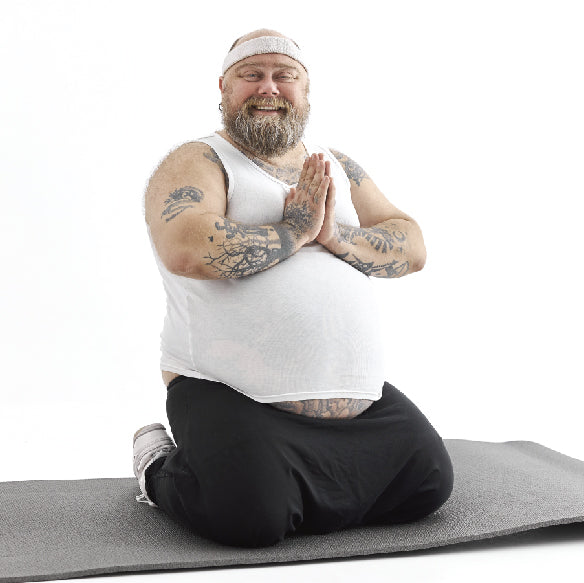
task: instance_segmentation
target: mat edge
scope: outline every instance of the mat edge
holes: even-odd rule
[[[485,533],[476,537],[461,537],[448,541],[443,541],[437,544],[428,544],[400,547],[388,550],[381,547],[362,551],[354,551],[315,556],[308,558],[302,558],[279,560],[254,559],[250,560],[229,558],[219,563],[215,561],[203,561],[197,564],[193,563],[161,563],[138,566],[134,565],[119,565],[93,569],[64,571],[47,575],[34,575],[10,577],[0,577],[0,583],[31,583],[115,574],[144,573],[150,573],[156,571],[196,570],[214,568],[218,569],[235,567],[242,565],[250,566],[255,565],[281,565],[313,562],[320,561],[391,555],[419,551],[425,551],[464,544],[471,542],[479,542],[556,526],[580,523],[584,523],[584,516],[553,520],[527,526],[520,529],[504,529],[495,532]]]

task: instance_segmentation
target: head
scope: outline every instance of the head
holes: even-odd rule
[[[231,48],[225,61],[223,73],[218,82],[222,95],[222,114],[224,127],[232,139],[261,157],[279,157],[294,147],[301,141],[308,120],[310,108],[308,101],[309,80],[305,65],[300,62],[303,58],[295,42],[276,31],[260,29],[237,39]],[[274,50],[283,52],[264,52]]]

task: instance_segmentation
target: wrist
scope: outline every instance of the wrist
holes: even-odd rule
[[[310,241],[309,237],[300,229],[298,225],[291,221],[285,220],[277,224],[277,230],[281,239],[286,241],[287,246],[293,248],[292,254]]]
[[[343,240],[339,224],[335,222],[333,228],[331,232],[327,234],[321,232],[317,240],[317,241],[331,252],[335,254],[341,252],[343,248]]]

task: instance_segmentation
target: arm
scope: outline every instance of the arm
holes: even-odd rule
[[[335,189],[334,182],[328,189],[325,218],[322,229],[317,241],[338,257],[365,274],[378,277],[393,278],[399,277],[421,270],[425,264],[426,253],[421,230],[416,222],[389,202],[359,165],[349,158],[339,152],[331,150],[342,164],[351,183],[351,196],[360,221],[360,227],[347,226],[337,223],[334,218],[334,205]]]
[[[292,189],[286,199],[282,222],[257,226],[243,224],[226,218],[226,181],[220,161],[209,146],[201,143],[189,143],[178,148],[163,161],[150,180],[145,198],[146,216],[157,252],[168,270],[178,275],[199,279],[239,278],[270,268],[284,260],[318,235],[324,219],[324,205],[329,179],[325,174],[325,164],[312,158],[307,161],[296,189]]]

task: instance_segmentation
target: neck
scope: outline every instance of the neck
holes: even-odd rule
[[[217,132],[220,135],[248,157],[248,158],[261,161],[272,166],[279,167],[289,165],[290,161],[295,160],[300,157],[304,158],[307,152],[302,142],[300,142],[280,156],[272,157],[259,156],[257,153],[238,142],[224,129]]]

